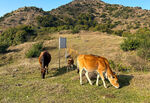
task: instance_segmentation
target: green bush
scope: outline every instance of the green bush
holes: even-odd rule
[[[123,71],[121,72],[125,71],[123,72],[127,71],[126,72],[130,71],[130,68],[126,66],[121,64],[120,62],[118,65],[117,63],[117,67],[116,65],[118,71]]]
[[[150,60],[150,30],[147,28],[140,28],[135,34],[129,35],[130,33],[124,34],[122,35],[127,37],[127,39],[125,39],[123,43],[120,45],[122,50],[126,51],[130,50],[133,50],[137,49],[137,55],[141,57],[142,58],[149,60]]]
[[[140,45],[140,42],[136,39],[130,37],[126,39],[125,39],[123,43],[121,45],[121,49],[125,51],[133,50],[137,49]]]
[[[110,67],[114,70],[124,72],[126,72],[130,70],[130,68],[126,66],[121,64],[122,63],[115,63],[114,61],[110,60],[109,61]]]
[[[150,43],[149,39],[150,41],[150,37],[145,38],[143,41],[141,41],[140,47],[137,52],[138,55],[143,58],[150,60]]]
[[[147,28],[140,28],[136,33],[136,39],[137,37],[140,41],[140,46],[137,52],[137,54],[141,57],[145,59],[150,60],[150,30]]]
[[[79,33],[80,32],[78,28],[74,28],[74,30],[73,28],[71,32],[74,34]]]
[[[36,19],[38,25],[44,27],[55,27],[65,24],[63,22],[59,20],[56,16],[50,15],[46,15],[44,16],[38,16]]]
[[[78,33],[80,29],[81,30],[87,30],[91,27],[95,27],[98,24],[96,20],[95,21],[95,16],[93,14],[89,13],[83,13],[77,16],[73,19],[68,17],[61,17],[61,19],[60,19],[57,17],[53,15],[38,16],[36,19],[37,24],[40,26],[44,27],[45,30],[49,32],[55,32],[63,30],[67,30],[71,29],[72,31],[72,33]]]
[[[109,60],[109,64],[112,69],[115,69],[116,67],[116,65],[113,60]]]
[[[9,46],[14,45],[20,44],[29,40],[30,40],[31,37],[35,37],[36,35],[36,33],[33,27],[31,26],[21,25],[23,26],[13,27],[15,28],[10,28],[3,32],[0,36],[0,43],[7,43]]]
[[[58,27],[44,27],[40,29],[41,34],[42,32],[46,33],[44,32],[49,33],[53,33],[58,31],[57,28]]]
[[[139,50],[138,48],[137,55],[139,55],[141,57],[150,61],[150,49],[148,49],[140,48]]]
[[[116,30],[115,32],[114,30],[114,35],[121,36],[122,36],[123,32],[123,30]]]
[[[132,35],[130,32],[123,32],[122,35],[124,37],[128,37]]]
[[[61,25],[63,26],[58,26],[57,29],[57,31],[66,30],[70,29],[71,28],[67,25]]]
[[[8,47],[10,47],[5,43],[0,43],[0,53],[5,53],[6,52]]]
[[[97,24],[93,29],[93,31],[96,31],[105,32],[109,34],[111,34],[113,32],[110,28],[108,24]]]
[[[15,39],[14,37],[13,44],[16,44],[14,45],[20,44],[26,41],[26,38],[25,37],[27,33],[26,31],[21,30],[17,32],[16,31]]]
[[[26,54],[25,54],[27,58],[38,57],[43,50],[43,43],[37,43],[35,44],[28,50]]]

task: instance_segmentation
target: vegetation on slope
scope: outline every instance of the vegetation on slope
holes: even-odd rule
[[[27,58],[39,57],[41,52],[43,51],[43,42],[39,42],[41,43],[37,43],[32,46],[26,53],[27,54],[25,54]]]
[[[36,33],[33,27],[31,26],[21,25],[23,26],[13,27],[15,28],[10,28],[3,32],[0,36],[0,42],[3,43],[7,43],[9,46],[14,45],[20,44],[24,42],[28,41],[37,35],[36,34]]]
[[[35,38],[37,34],[36,33],[35,29],[31,26],[21,25],[23,26],[19,26],[12,28],[10,28],[6,30],[2,33],[1,32],[0,39],[0,48],[1,46],[0,53],[1,53],[5,52],[8,47],[13,45],[17,45],[23,43],[27,41],[30,41],[34,39],[32,38]]]
[[[21,8],[20,8],[16,10],[6,14],[4,16],[0,17],[0,26],[3,30],[3,28],[6,29],[4,28],[14,27],[20,25],[26,24],[27,25],[36,25],[35,18],[40,15],[44,15],[47,13],[40,8],[34,7],[23,7]]]
[[[53,15],[59,16],[62,17],[68,17],[73,19],[78,17],[77,16],[83,13],[90,13],[94,15],[97,22],[101,24],[106,24],[104,23],[110,22],[112,24],[116,24],[118,25],[114,28],[117,30],[120,28],[124,30],[135,30],[141,27],[149,27],[149,23],[146,21],[149,20],[150,11],[146,10],[143,10],[139,7],[134,7],[136,8],[131,7],[127,7],[120,5],[114,5],[105,3],[99,0],[90,1],[86,0],[74,0],[68,4],[61,6],[58,8],[51,11],[49,12]]]
[[[145,59],[150,60],[150,40],[149,42],[150,38],[150,30],[147,28],[143,28],[139,29],[135,34],[128,35],[127,37],[121,45],[121,48],[125,51],[133,50],[137,50],[137,54],[141,57]]]
[[[20,8],[17,10],[10,12],[12,13],[7,13],[7,14],[0,18],[0,27],[4,28],[13,27],[17,25],[21,25],[24,24],[37,26],[36,17],[39,16],[43,16],[49,20],[53,18],[53,19],[57,19],[61,20],[60,24],[57,21],[56,25],[61,24],[61,22],[64,22],[66,17],[70,21],[75,21],[77,20],[79,15],[86,14],[91,14],[94,16],[94,20],[100,24],[111,24],[115,25],[114,29],[116,30],[120,30],[120,29],[128,31],[133,30],[135,30],[141,27],[149,27],[150,25],[148,21],[149,21],[150,10],[144,10],[139,7],[125,7],[121,5],[114,5],[105,3],[99,0],[92,0],[92,2],[87,0],[74,0],[74,1],[47,12],[42,10],[41,8],[33,7],[26,7]],[[47,16],[47,15],[51,15],[52,16]],[[52,24],[48,24],[46,25],[50,25]],[[43,21],[42,21],[43,23],[45,22]],[[43,27],[45,25],[44,23]]]

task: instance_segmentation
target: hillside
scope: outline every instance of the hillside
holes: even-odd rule
[[[52,56],[52,60],[49,66],[49,73],[43,81],[41,78],[40,71],[39,67],[38,58],[30,58],[32,59],[25,58],[25,54],[27,51],[35,42],[29,42],[14,46],[8,47],[8,53],[0,54],[0,102],[5,103],[11,102],[12,103],[20,102],[31,103],[39,103],[37,102],[46,103],[68,103],[72,102],[81,103],[92,103],[96,102],[107,103],[109,102],[114,103],[127,103],[125,102],[131,103],[135,102],[136,103],[144,103],[142,102],[148,103],[150,100],[149,95],[150,97],[150,86],[149,82],[150,74],[142,71],[138,73],[139,72],[134,72],[130,66],[141,67],[143,64],[143,60],[136,56],[135,52],[123,52],[120,48],[120,44],[123,40],[123,38],[118,36],[108,35],[102,33],[96,32],[82,32],[76,35],[66,34],[61,34],[61,36],[67,38],[67,43],[68,48],[76,49],[80,54],[93,54],[100,55],[105,57],[109,60],[111,60],[117,63],[125,69],[125,71],[119,71],[116,67],[111,69],[116,72],[119,78],[119,82],[122,88],[117,89],[112,86],[107,82],[106,82],[108,86],[107,90],[102,84],[101,79],[98,87],[95,84],[95,79],[93,79],[94,84],[92,87],[84,77],[83,83],[82,87],[79,83],[79,74],[76,73],[76,70],[72,71],[66,72],[66,63],[64,57],[65,50],[61,49],[61,67],[62,68],[58,69],[58,38],[60,34],[50,34],[45,37],[54,37],[50,40],[44,40],[44,47],[50,52]]]
[[[96,0],[75,0],[70,3],[59,7],[58,8],[51,11],[49,12],[54,15],[58,15],[62,17],[68,16],[67,17],[75,18],[79,15],[83,13],[91,13],[97,18],[95,18],[98,23],[103,24],[116,24],[116,27],[113,29],[124,30],[131,30],[136,29],[140,27],[149,27],[149,22],[148,22],[150,19],[150,11],[148,10],[144,10],[139,7],[126,7],[121,5],[109,4],[102,2],[104,1]]]
[[[36,25],[35,18],[40,15],[40,16],[44,15],[45,11],[44,12],[41,8],[31,7],[22,7],[24,8],[20,8],[14,11],[13,11],[10,13],[5,14],[4,16],[0,18],[0,27],[3,28],[14,27],[18,25]]]
[[[6,14],[2,17],[0,19],[0,29],[11,27],[15,27],[14,26],[23,24],[30,25],[37,25],[37,22],[35,18],[38,16],[49,15],[51,14],[52,15],[56,16],[59,20],[64,21],[66,17],[74,20],[78,21],[79,15],[84,14],[91,14],[93,15],[95,20],[100,24],[102,24],[111,25],[110,29],[115,30],[122,30],[134,32],[135,31],[139,28],[142,27],[149,27],[150,25],[150,23],[147,21],[150,21],[149,15],[150,17],[150,11],[148,10],[144,10],[139,7],[127,7],[120,5],[108,4],[102,1],[98,0],[75,0],[65,5],[59,7],[48,12],[46,12],[39,8],[33,7],[24,7]],[[65,25],[63,24],[62,24],[60,25]]]

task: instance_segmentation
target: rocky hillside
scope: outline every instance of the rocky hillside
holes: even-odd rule
[[[36,25],[37,23],[35,19],[38,15],[42,16],[46,14],[50,14],[55,15],[59,18],[62,19],[65,17],[77,20],[79,15],[82,14],[90,14],[94,15],[96,21],[100,24],[105,24],[112,25],[110,24],[116,25],[111,29],[116,30],[127,30],[134,31],[139,28],[142,27],[150,27],[150,22],[149,24],[150,18],[150,11],[148,10],[144,10],[139,7],[127,7],[120,5],[108,4],[102,1],[98,0],[75,0],[65,5],[63,5],[59,7],[48,12],[46,12],[39,8],[33,7],[26,7],[20,8],[17,10],[10,13],[5,14],[4,16],[0,18],[0,29],[4,28],[11,27],[22,24],[26,24],[27,25],[29,24]]]
[[[61,6],[58,8],[51,11],[49,12],[54,15],[66,16],[74,18],[82,13],[91,13],[95,16],[98,23],[114,23],[118,26],[114,29],[136,29],[140,27],[149,27],[150,25],[150,23],[148,22],[150,19],[150,11],[148,10],[144,10],[140,8],[142,7],[127,7],[120,5],[103,3],[105,2],[98,0],[73,0],[75,1],[71,2],[68,4]]]
[[[39,14],[41,16],[45,14],[45,10],[44,12],[41,8],[31,7],[22,7],[24,8],[20,8],[17,10],[13,11],[10,13],[5,14],[4,16],[0,18],[0,26],[1,28],[14,27],[14,26],[23,24],[28,25],[30,24],[34,25],[36,24],[35,19]]]

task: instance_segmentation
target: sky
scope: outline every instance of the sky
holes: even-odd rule
[[[26,6],[35,6],[39,8],[41,8],[46,11],[51,11],[49,10],[54,9],[62,5],[64,5],[74,0],[0,0],[0,17],[4,15],[5,14],[18,9],[19,8]],[[107,3],[114,4],[118,4],[126,6],[137,7],[135,6],[142,7],[142,9],[146,9],[150,10],[150,0],[101,0]]]

